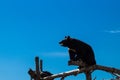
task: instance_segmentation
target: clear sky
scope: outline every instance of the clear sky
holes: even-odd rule
[[[35,65],[34,58],[35,56],[39,56],[43,61],[43,69],[51,72],[54,74],[74,69],[78,68],[73,66],[68,66],[67,63],[69,59],[69,54],[68,56],[67,48],[62,47],[57,43],[60,41],[67,35],[70,35],[71,37],[79,39],[91,45],[94,50],[97,63],[97,64],[109,66],[113,67],[118,68],[120,69],[120,46],[120,0],[1,0],[0,3],[0,80],[30,80],[29,76],[27,72],[30,68],[35,69]],[[99,71],[95,71],[92,76],[97,78],[97,80],[104,79],[112,78],[113,76],[104,72]],[[85,77],[84,74],[81,74],[77,76],[68,77],[64,80],[84,80]],[[60,79],[55,79],[58,80]]]

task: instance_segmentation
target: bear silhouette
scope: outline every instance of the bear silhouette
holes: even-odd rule
[[[81,61],[85,64],[86,68],[87,66],[91,66],[96,64],[94,53],[91,47],[91,46],[84,42],[74,38],[69,37],[71,36],[66,36],[68,37],[65,37],[65,39],[59,42],[60,45],[64,47],[68,47],[69,57],[70,57],[70,61]],[[82,64],[81,66],[83,67]]]

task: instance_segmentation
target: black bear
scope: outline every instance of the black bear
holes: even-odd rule
[[[69,48],[69,52],[70,60],[73,61],[81,61],[85,64],[87,64],[84,66],[88,67],[86,66],[91,66],[96,64],[94,53],[90,45],[87,44],[79,40],[72,38],[70,36],[66,36],[68,37],[65,37],[65,39],[58,43],[62,46],[67,47]],[[82,64],[81,66],[83,67]]]

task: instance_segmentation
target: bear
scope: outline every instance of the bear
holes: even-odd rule
[[[96,64],[95,56],[94,55],[94,51],[93,51],[91,46],[84,42],[74,38],[72,38],[69,36],[65,36],[65,39],[59,42],[60,45],[64,47],[68,47],[69,57],[70,57],[70,61],[81,61],[86,65],[82,66],[82,65],[79,67],[86,67],[91,66]]]

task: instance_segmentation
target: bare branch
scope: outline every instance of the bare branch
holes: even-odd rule
[[[89,71],[89,69],[94,70],[102,70],[107,72],[112,73],[120,74],[120,70],[112,67],[108,67],[99,65],[95,65],[93,66],[88,68]],[[72,61],[68,62],[68,65],[77,65],[75,66],[86,65],[84,63],[77,61]]]
[[[45,77],[43,80],[54,79],[54,78],[65,77],[70,75],[74,75],[78,74],[80,70],[78,69],[74,69],[76,70],[73,70],[61,73],[52,75],[52,76]]]
[[[36,70],[35,71],[31,69],[28,71],[28,73],[31,77],[31,80],[33,79],[36,80],[54,80],[52,79],[61,77],[61,80],[64,80],[64,78],[71,75],[75,75],[76,77],[76,75],[81,73],[85,73],[86,77],[86,80],[92,80],[91,73],[96,70],[100,70],[105,71],[112,74],[116,76],[117,79],[120,79],[120,69],[115,69],[117,68],[103,66],[99,65],[95,65],[87,67],[85,67],[77,69],[72,70],[65,72],[60,73],[49,76],[42,78],[44,77],[39,77],[42,75],[40,74],[42,70],[42,64],[40,68],[41,68],[39,71],[39,58],[37,57],[35,58],[36,66]],[[86,66],[87,65],[80,61],[70,61],[69,60],[68,65],[73,65],[78,66],[82,65]]]
[[[85,73],[87,71],[102,70],[108,72],[114,74],[112,73],[119,74],[120,74],[120,70],[115,68],[109,67],[98,65],[94,65],[86,68],[77,69],[65,72],[57,74],[55,74],[51,76],[46,77],[42,80],[47,80],[56,78],[60,77],[64,77],[72,75],[76,75],[80,73]],[[90,80],[89,78],[88,80]]]
[[[120,76],[120,70],[112,67],[108,67],[99,65],[94,66],[97,67],[93,69],[96,70],[101,70],[114,74],[119,74]]]

